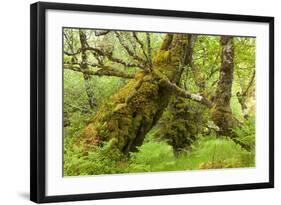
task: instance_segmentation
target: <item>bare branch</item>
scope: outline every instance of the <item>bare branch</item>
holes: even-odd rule
[[[70,53],[66,51],[64,51],[64,54],[69,56],[73,56],[77,55],[81,53],[81,49],[79,49],[74,53]]]
[[[76,66],[71,64],[64,64],[64,69],[66,69],[71,70],[76,72],[80,72],[84,74],[90,75],[103,76],[112,76],[119,77],[123,78],[130,79],[135,77],[135,74],[129,74],[118,70],[108,66],[104,66],[100,69],[96,71],[89,70],[82,70],[81,71],[80,66]],[[95,67],[98,65],[94,64],[89,65]]]
[[[147,60],[148,62],[148,57],[145,50],[145,46],[144,45],[138,37],[136,32],[133,32],[133,36],[136,41],[140,46],[142,50],[143,54]]]
[[[98,55],[101,56],[107,57],[110,61],[120,64],[121,64],[126,67],[137,67],[142,69],[146,69],[145,68],[143,65],[134,63],[129,63],[122,60],[113,56],[112,53],[107,53],[101,50],[101,49],[91,47],[87,47],[83,50],[88,51],[92,51],[92,53],[98,61],[100,63],[98,64],[103,64],[100,59],[98,59]],[[78,51],[74,53],[70,53],[66,51],[64,51],[64,54],[69,56],[73,56],[77,55],[81,53],[81,49],[78,49]]]
[[[112,76],[124,78],[130,79],[135,77],[135,74],[131,74],[120,71],[119,71],[108,66],[104,66],[103,68],[99,70],[94,72],[92,71],[87,71],[90,73],[87,73],[91,75],[104,76],[102,75],[108,76]]]
[[[194,94],[187,91],[181,88],[175,84],[171,82],[167,79],[161,79],[159,84],[168,89],[174,91],[174,92],[177,96],[186,98],[191,99],[200,103],[210,108],[213,106],[213,103],[206,98],[198,94]]]
[[[126,62],[118,58],[112,56],[112,53],[107,53],[97,48],[89,47],[87,47],[86,50],[94,51],[97,54],[101,56],[105,56],[106,57],[110,60],[119,64],[121,64],[125,66],[126,67],[138,67],[142,69],[144,69],[144,66],[139,64],[129,63]]]
[[[95,33],[95,36],[100,36],[108,34],[110,31],[108,30],[97,30],[93,33]]]
[[[121,44],[128,54],[130,56],[134,59],[140,62],[141,63],[145,63],[145,60],[140,57],[128,47],[129,46],[125,44],[120,34],[121,33],[115,32],[115,34],[117,38],[118,39],[120,44]]]
[[[247,87],[243,93],[242,95],[245,96],[247,95],[249,90],[253,83],[255,78],[255,70],[254,70],[250,81],[249,82],[248,86]]]
[[[210,74],[209,74],[207,78],[206,76],[206,80],[207,82],[210,78],[211,79],[212,76],[219,71],[219,68],[214,68],[216,69],[212,69]]]
[[[151,71],[152,67],[152,63],[151,48],[151,42],[150,35],[147,31],[146,35],[147,41],[147,53],[148,55],[147,56],[149,68]]]
[[[79,68],[81,67],[76,65],[70,64],[64,64],[64,69],[67,69],[78,72],[82,72],[81,68]]]

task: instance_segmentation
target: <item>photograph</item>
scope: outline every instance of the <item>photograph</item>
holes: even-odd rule
[[[161,32],[75,27],[62,27],[62,34],[63,110],[63,132],[62,136],[63,146],[63,163],[62,172],[64,177],[155,172],[190,171],[220,169],[239,169],[256,167],[256,61],[256,36],[239,36],[211,34]]]
[[[30,200],[39,203],[168,195],[270,188],[274,188],[274,17],[245,14],[213,13],[196,10],[192,11],[98,5],[38,2],[30,6],[30,84]]]

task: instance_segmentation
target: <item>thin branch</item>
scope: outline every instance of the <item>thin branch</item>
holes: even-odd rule
[[[140,57],[128,47],[129,46],[125,44],[120,34],[121,33],[115,32],[115,34],[119,42],[126,51],[130,57],[131,56],[134,59],[140,62],[141,63],[145,63],[145,60]]]
[[[97,48],[89,47],[87,47],[86,50],[94,51],[97,54],[101,56],[105,56],[106,57],[110,60],[119,64],[121,64],[125,66],[126,67],[138,67],[142,69],[144,69],[144,66],[140,65],[141,64],[128,63],[118,58],[114,57],[113,57],[112,53],[107,53]]]
[[[251,79],[246,89],[243,93],[243,94],[241,95],[246,96],[248,92],[254,81],[255,77],[255,69],[252,75]]]
[[[95,34],[95,36],[100,36],[108,34],[110,31],[108,30],[98,30],[94,32]]]
[[[142,43],[138,37],[136,32],[133,32],[133,36],[136,41],[140,46],[142,50],[143,54],[145,57],[148,62],[148,57],[146,53],[144,44]]]
[[[64,54],[69,56],[73,56],[77,55],[81,53],[81,49],[78,49],[76,52],[72,53],[65,51],[64,50]]]
[[[112,76],[119,77],[123,78],[130,79],[135,77],[135,74],[129,74],[118,70],[108,66],[104,66],[100,69],[96,71],[89,70],[81,70],[79,66],[75,66],[70,64],[64,64],[64,69],[66,69],[71,70],[76,72],[80,72],[84,74],[90,75],[103,76]],[[91,64],[90,66],[96,67],[96,64]]]
[[[71,51],[73,51],[72,44],[71,46],[69,38],[65,32],[63,32],[65,40],[65,41],[68,45]]]
[[[147,43],[147,52],[148,56],[147,54],[149,68],[151,71],[152,67],[152,63],[151,48],[151,42],[150,35],[147,31],[146,35]]]
[[[130,74],[120,71],[119,71],[108,66],[104,66],[103,68],[98,70],[99,71],[87,71],[86,70],[87,74],[91,75],[104,76],[112,76],[119,77],[123,78],[130,79],[134,78],[135,76],[134,74]]]
[[[210,78],[211,80],[211,78],[215,73],[219,71],[219,68],[213,67],[212,68],[210,74],[209,74],[207,78],[206,76],[206,80],[207,82]],[[218,52],[214,61],[214,65],[217,65],[217,62],[219,58],[220,54],[219,52]]]
[[[114,57],[113,57],[111,53],[107,53],[97,48],[89,47],[88,47],[83,50],[87,51],[87,50],[95,52],[96,53],[91,53],[96,57],[97,57],[96,54],[106,57],[110,60],[119,64],[121,64],[125,66],[126,67],[138,67],[142,69],[146,68],[142,65],[134,63],[128,63],[118,58]],[[73,56],[77,55],[81,53],[81,49],[78,49],[77,52],[73,53],[70,53],[66,51],[64,51],[64,54],[69,56]],[[99,61],[98,58],[97,60]]]
[[[214,81],[211,85],[211,87],[215,86],[218,82],[220,80],[218,79]]]
[[[78,72],[82,72],[81,68],[79,67],[81,66],[77,66],[72,64],[64,64],[64,69],[67,69]]]
[[[219,71],[219,68],[215,68],[217,69],[212,69],[211,73],[210,73],[206,79],[207,82],[210,78],[211,80],[211,78],[215,73]]]
[[[100,66],[101,65],[104,65],[104,62],[103,61],[105,56],[97,55],[98,54],[93,51],[91,51],[92,54],[98,62]]]

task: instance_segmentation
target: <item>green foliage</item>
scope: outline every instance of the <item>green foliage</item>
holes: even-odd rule
[[[174,156],[172,147],[167,144],[168,143],[162,142],[149,142],[140,147],[139,148],[138,152],[132,153],[131,152],[130,165],[127,171],[130,172],[137,172],[152,171],[156,171],[167,170],[167,168],[172,168],[175,163],[175,158]]]
[[[240,143],[245,145],[250,148],[250,149],[254,151],[255,149],[255,118],[253,117],[249,117],[243,124],[243,126],[235,128],[233,128],[233,132],[235,133],[237,137],[236,138]]]
[[[232,140],[226,137],[206,136],[200,136],[197,141],[193,145],[192,150],[187,151],[178,156],[174,155],[172,147],[164,142],[147,142],[140,147],[138,152],[131,154],[130,164],[125,172],[149,172],[166,171],[189,170],[220,168],[255,167],[254,154],[245,150],[239,145]]]
[[[233,92],[230,104],[232,111],[236,118],[240,120],[241,121],[245,120],[244,119],[244,118],[241,106],[239,103],[238,99],[234,92],[240,88],[236,88],[238,87],[234,85],[233,88]]]
[[[209,169],[228,168],[247,167],[251,167],[255,166],[254,153],[246,151],[233,141],[227,137],[205,136],[200,136],[197,141],[193,145],[192,150],[187,151],[178,156],[174,155],[172,147],[165,142],[161,141],[145,142],[138,150],[138,152],[130,153],[130,158],[128,158],[116,150],[109,149],[109,145],[107,144],[92,151],[86,152],[74,146],[71,150],[66,149],[65,153],[64,166],[65,176],[84,175],[113,174],[122,173],[147,172],[170,171],[186,170]]]
[[[242,167],[249,167],[253,166],[253,160],[246,158],[251,154],[245,150],[239,145],[229,138],[219,136],[221,137],[202,137],[198,140],[194,146],[194,152],[190,155],[199,162],[199,168],[203,169],[206,168],[219,168]]]
[[[118,150],[110,149],[110,143],[106,143],[102,146],[98,147],[92,147],[92,149],[87,151],[78,146],[75,146],[70,140],[66,138],[65,142],[65,146],[64,161],[64,175],[67,176],[93,175],[106,174],[122,173],[123,171],[122,163],[124,162],[126,165],[126,158]]]

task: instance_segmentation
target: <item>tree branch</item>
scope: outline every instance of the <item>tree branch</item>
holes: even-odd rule
[[[211,79],[212,76],[219,71],[219,68],[214,68],[216,69],[212,69],[210,73],[206,79],[207,82],[210,78]]]
[[[148,55],[147,56],[149,68],[151,71],[152,67],[152,63],[151,48],[151,42],[150,35],[147,31],[146,35],[147,41],[147,53]]]
[[[112,76],[119,77],[123,78],[130,79],[135,77],[135,74],[129,74],[118,70],[108,66],[100,66],[100,69],[96,71],[89,70],[81,70],[79,66],[77,66],[70,64],[64,64],[64,69],[66,69],[71,70],[76,72],[80,72],[84,74],[90,75],[103,76]],[[97,67],[95,66],[99,66],[95,64],[90,64],[90,66]]]
[[[120,64],[121,64],[126,67],[138,67],[142,69],[144,69],[144,66],[140,65],[141,64],[128,63],[118,58],[114,57],[113,57],[112,53],[107,53],[97,48],[89,47],[87,47],[86,50],[94,51],[96,53],[101,56],[105,56],[106,57],[113,62]]]
[[[145,51],[145,49],[144,45],[140,40],[138,37],[136,32],[133,32],[133,36],[136,41],[140,46],[142,50],[143,54],[145,57],[148,62],[148,57]]]
[[[213,106],[213,103],[206,98],[198,94],[194,94],[187,91],[181,88],[175,84],[171,82],[167,79],[161,79],[160,81],[160,85],[167,88],[168,89],[174,91],[175,95],[186,98],[191,99],[200,103],[210,108]]]
[[[130,57],[131,56],[134,59],[140,62],[141,63],[145,63],[145,60],[140,57],[128,47],[129,46],[125,44],[120,34],[121,33],[115,32],[115,34],[119,42],[126,51]]]
[[[71,64],[64,64],[64,69],[73,70],[71,71],[81,72],[82,74],[82,69],[81,71],[80,66],[78,66]]]
[[[254,70],[250,81],[249,82],[248,86],[247,87],[243,93],[242,96],[246,96],[247,95],[249,90],[253,83],[255,78],[255,70]]]
[[[95,34],[95,36],[100,36],[108,34],[110,31],[108,30],[98,30],[94,32]]]
[[[69,56],[73,56],[77,55],[81,53],[81,49],[78,49],[76,52],[72,53],[70,53],[66,51],[64,51],[64,54]]]
[[[112,54],[108,53],[107,53],[97,48],[89,47],[87,47],[83,50],[87,51],[87,50],[95,52],[92,54],[96,57],[97,57],[96,54],[102,56],[106,57],[110,60],[117,63],[124,65],[126,67],[138,67],[143,69],[144,67],[138,64],[136,64],[128,63],[122,60],[112,56]],[[81,53],[82,49],[78,49],[77,52],[73,53],[70,53],[66,51],[64,51],[64,55],[65,54],[69,56],[73,56],[77,55]]]

